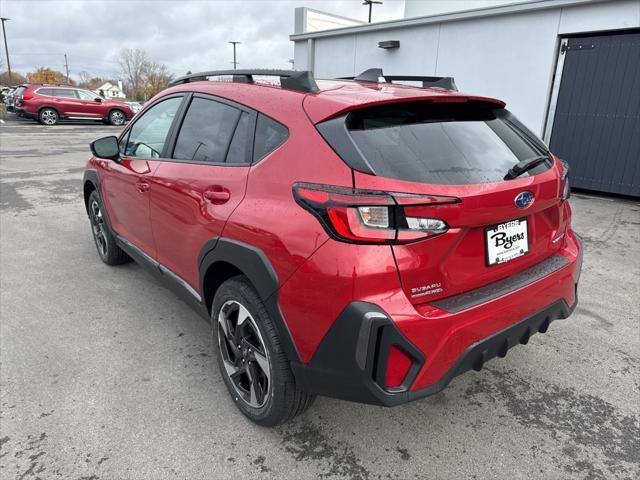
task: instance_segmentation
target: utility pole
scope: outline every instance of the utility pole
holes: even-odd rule
[[[7,62],[9,81],[9,86],[11,86],[12,78],[10,62],[7,41],[6,36],[5,25],[5,21],[11,20],[8,18],[2,17],[0,19],[2,23],[2,28],[4,40],[6,57],[7,58]]]
[[[66,79],[67,84],[69,84],[69,72],[67,55],[65,52],[64,56],[65,60]]]
[[[374,0],[364,0],[363,4],[361,5],[368,5],[369,9],[368,18],[368,23],[371,23],[372,17],[372,10],[373,4],[380,4],[384,3],[382,1]]]
[[[238,41],[230,41],[227,43],[229,43],[233,45],[233,69],[235,70],[237,67],[238,61],[237,63],[236,56],[236,45],[242,43]]]

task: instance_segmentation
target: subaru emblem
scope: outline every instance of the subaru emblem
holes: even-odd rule
[[[532,192],[528,191],[523,191],[516,196],[514,202],[517,207],[521,209],[527,208],[534,203],[534,196]]]

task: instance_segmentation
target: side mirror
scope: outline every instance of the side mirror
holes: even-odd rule
[[[113,136],[107,136],[94,141],[90,144],[90,148],[95,157],[109,159],[116,161],[120,160],[120,155],[118,141],[117,137]]]
[[[102,103],[103,99],[99,97],[94,97],[94,101],[98,103]]]

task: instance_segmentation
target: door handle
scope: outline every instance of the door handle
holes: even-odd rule
[[[136,182],[136,187],[140,193],[144,193],[148,191],[150,187],[150,184],[147,182],[143,181],[140,181]]]
[[[226,189],[220,186],[216,186],[211,189],[204,192],[203,195],[204,199],[209,202],[215,204],[223,204],[227,202],[230,198],[230,192]]]

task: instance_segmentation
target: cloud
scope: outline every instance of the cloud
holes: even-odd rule
[[[44,65],[64,72],[64,53],[68,55],[71,76],[76,78],[79,71],[86,70],[92,74],[107,77],[118,77],[117,55],[121,48],[139,48],[146,51],[154,61],[166,64],[173,74],[182,75],[188,70],[195,71],[231,68],[232,48],[228,41],[235,40],[242,42],[238,47],[239,68],[261,67],[266,68],[289,68],[288,60],[293,58],[293,46],[288,37],[293,31],[295,7],[304,6],[366,21],[367,9],[360,0],[292,0],[182,1],[120,1],[116,0],[96,1],[43,1],[1,0],[2,16],[12,18],[6,24],[12,69],[23,74]],[[385,0],[385,4],[375,6],[373,19],[379,21],[402,17],[404,6],[403,0]]]

